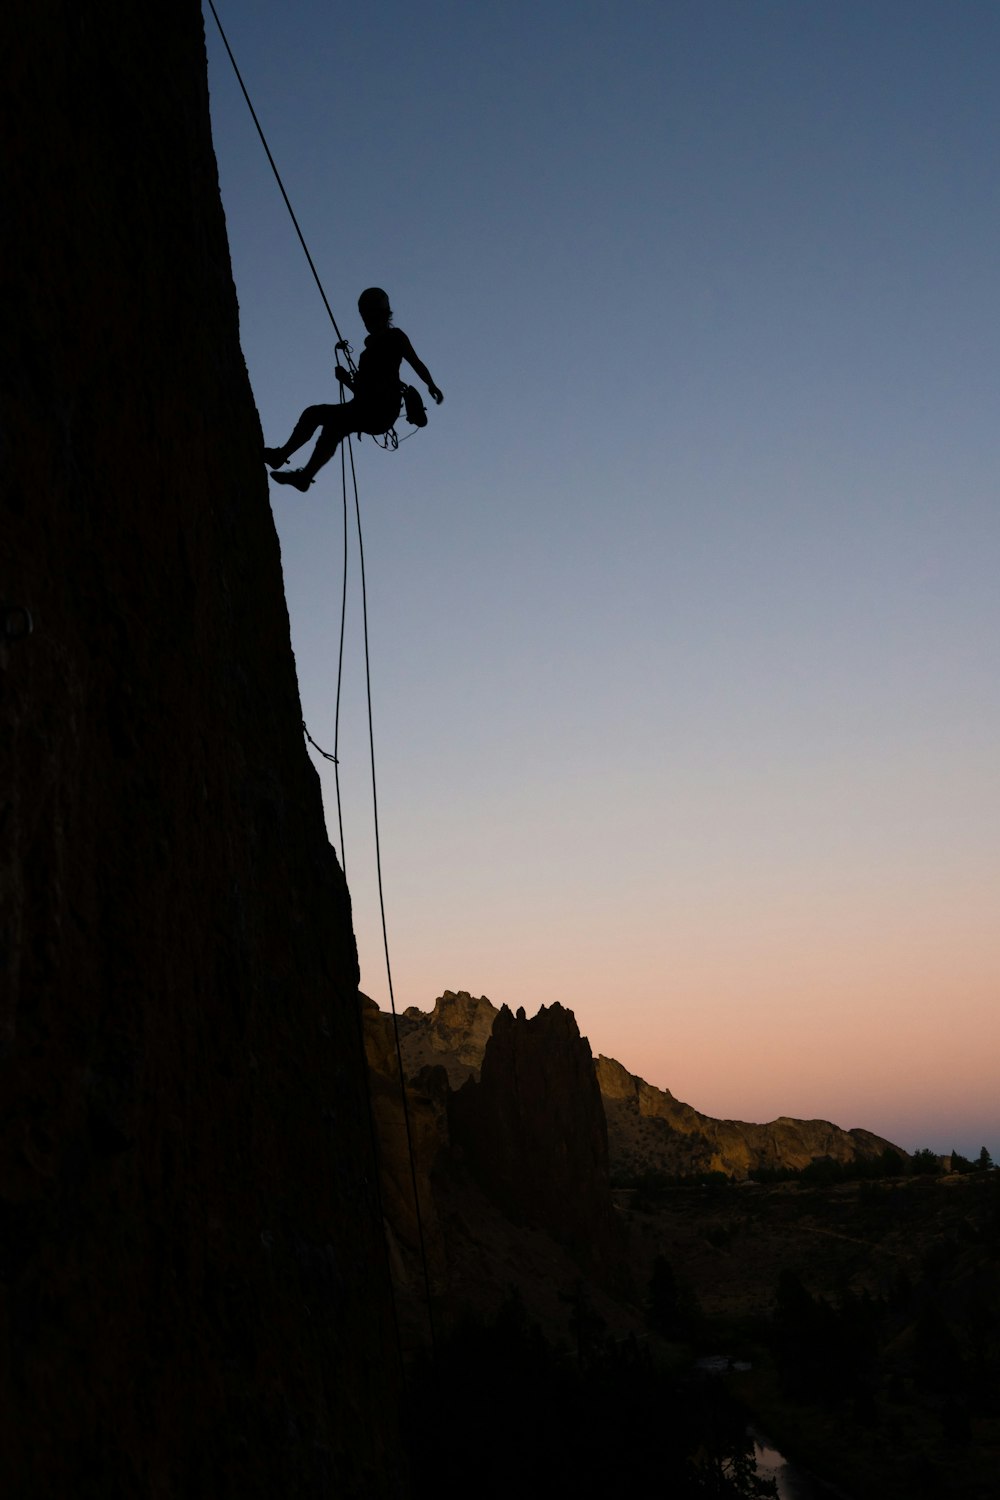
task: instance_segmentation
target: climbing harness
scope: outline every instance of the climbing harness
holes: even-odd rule
[[[426,426],[428,420],[425,406],[421,396],[415,387],[400,381],[400,399],[407,419],[415,429]],[[383,434],[378,435],[355,433],[359,440],[365,435],[373,436],[376,445],[384,449],[397,449],[401,441],[406,441],[415,434],[409,433],[403,439],[399,438],[394,425]],[[335,344],[335,351],[345,355],[352,378],[358,373],[353,357],[352,346],[344,339]],[[341,402],[343,402],[343,388],[341,388]]]
[[[303,732],[310,743],[334,766],[342,867],[346,873],[339,775],[339,725],[346,612],[348,520],[346,464],[349,457],[355,509],[359,555],[366,687],[377,881],[388,991],[391,1005],[399,1081],[425,1293],[432,1356],[436,1354],[435,1328],[426,1245],[416,1173],[414,1146],[391,969],[381,863],[364,555],[359,494],[350,433],[341,445],[342,494],[344,525],[344,562],[333,754],[320,749],[302,721]],[[213,0],[207,1],[284,202],[337,337],[336,350],[345,354],[352,374],[357,374],[350,345],[343,338],[227,38]],[[377,1161],[379,1153],[369,1088],[368,1106],[374,1156]],[[400,440],[392,427],[378,446],[396,449]],[[402,1354],[398,1316],[393,1291],[393,1315],[400,1358]],[[406,400],[407,417],[417,409],[404,394],[409,388],[401,385],[401,400]],[[380,1186],[376,1183],[380,1215],[385,1223]],[[358,1022],[364,1055],[363,1020],[358,1008]],[[417,391],[411,391],[422,412],[424,407]],[[388,1272],[388,1247],[383,1239]],[[422,421],[413,425],[426,425],[426,412]]]

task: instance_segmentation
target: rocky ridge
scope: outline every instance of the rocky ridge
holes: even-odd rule
[[[711,1118],[629,1072],[617,1061],[600,1055],[594,1063],[608,1119],[609,1138],[615,1141],[615,1171],[620,1176],[652,1171],[674,1176],[717,1171],[742,1180],[755,1170],[800,1170],[821,1158],[844,1163],[860,1158],[875,1158],[888,1148],[904,1153],[873,1133],[857,1129],[846,1130],[823,1119],[802,1120],[784,1117],[763,1124]]]
[[[642,1327],[642,1289],[651,1275],[650,1242],[636,1230],[628,1203],[611,1191],[615,1172],[633,1179],[655,1171],[684,1178],[715,1170],[740,1180],[757,1164],[801,1166],[820,1156],[876,1155],[886,1143],[863,1132],[844,1132],[827,1122],[781,1120],[765,1125],[715,1121],[637,1078],[611,1059],[594,1057],[571,1012],[557,1003],[530,1017],[464,992],[444,991],[429,1013],[410,1007],[398,1020],[413,1161],[411,1165],[392,1018],[364,999],[364,1025],[380,1156],[382,1189],[401,1318],[408,1347],[417,1348],[427,1337],[424,1256],[435,1303],[446,1321],[467,1307],[492,1317],[506,1288],[514,1285],[533,1315],[556,1342],[572,1337],[567,1311],[583,1292],[620,1338]]]
[[[800,1169],[823,1157],[843,1162],[876,1157],[887,1148],[906,1154],[879,1136],[861,1129],[846,1130],[825,1120],[800,1120],[784,1117],[763,1124],[711,1118],[633,1074],[615,1060],[599,1054],[592,1064],[606,1118],[610,1171],[613,1179],[651,1171],[673,1176],[717,1171],[741,1179],[756,1169]],[[410,1006],[401,1019],[401,1049],[408,1077],[415,1078],[427,1064],[444,1067],[452,1089],[480,1076],[488,1040],[501,1012],[486,998],[447,990],[437,999],[431,1013]]]

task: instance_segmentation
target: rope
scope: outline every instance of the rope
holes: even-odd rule
[[[371,1073],[365,1064],[365,1100],[373,1162],[375,1166],[374,1183],[375,1200],[382,1229],[381,1237],[394,1336],[401,1379],[405,1380],[405,1364],[397,1295],[393,1279],[387,1232],[387,1220],[382,1191],[382,1156],[375,1117]],[[339,730],[346,620],[348,553],[348,514],[344,446],[351,447],[349,434],[341,446],[343,538],[342,594],[335,711],[335,754],[326,758],[333,760],[335,780],[342,869],[346,883],[347,871],[339,774]],[[361,1058],[366,1060],[365,1025],[363,1010],[359,997],[356,1013]],[[341,388],[341,403],[345,399]]]
[[[331,322],[339,340],[343,339],[313,260],[255,110],[216,10],[213,0],[207,0],[231,63],[281,194]]]
[[[345,447],[350,448],[351,439],[349,433],[341,446],[343,546],[342,592],[335,708],[335,750],[334,771],[342,867],[346,881],[347,871],[339,771],[339,761],[336,757],[339,749],[340,714],[345,640],[348,569],[348,519]],[[344,401],[342,387],[339,400]]]
[[[436,1359],[436,1341],[431,1290],[424,1232],[417,1181],[410,1114],[406,1091],[405,1076],[391,968],[381,862],[371,683],[366,584],[362,527],[353,449],[348,445],[354,496],[359,552],[366,684],[377,880],[388,989],[392,1013],[395,1046],[415,1212],[423,1274],[432,1357]]]
[[[313,746],[319,754],[336,766],[338,763],[336,752],[332,753],[326,751],[314,740],[309,731],[304,719],[302,721],[302,728],[306,738]]]
[[[360,561],[365,665],[378,889],[388,986],[391,1005],[405,1129],[425,1290],[432,1357],[436,1358],[435,1332],[426,1246],[418,1192],[412,1134],[390,961],[382,877],[376,779],[363,542],[359,498],[350,434],[345,438],[350,464],[356,514]],[[353,370],[350,346],[343,338],[231,48],[212,0],[207,1],[278,186],[341,348]],[[342,483],[344,507],[344,576],[342,596],[341,635],[338,668],[334,754],[324,751],[310,735],[304,721],[302,726],[308,740],[335,768],[342,863],[346,880],[339,778],[339,719],[346,606],[347,566],[347,509],[346,470],[342,446]],[[390,1272],[389,1277],[398,1352],[402,1356],[399,1326]],[[369,1117],[376,1159],[378,1155],[369,1081],[368,1096]],[[363,1019],[358,1011],[363,1056]],[[381,1213],[380,1183],[375,1183]],[[383,1236],[388,1271],[388,1249]]]

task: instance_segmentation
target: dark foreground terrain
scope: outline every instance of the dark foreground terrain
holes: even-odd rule
[[[725,1352],[753,1367],[729,1377],[731,1389],[782,1449],[837,1483],[855,1500],[956,1496],[966,1500],[993,1500],[1000,1488],[1000,1176],[996,1171],[961,1176],[915,1177],[811,1189],[796,1183],[664,1189],[657,1193],[619,1192],[620,1210],[629,1227],[634,1279],[654,1287],[650,1315],[662,1332],[708,1352]]]

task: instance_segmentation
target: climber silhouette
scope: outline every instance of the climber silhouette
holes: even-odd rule
[[[353,391],[354,400],[336,405],[313,405],[303,412],[286,443],[279,448],[264,448],[264,460],[272,470],[277,470],[320,428],[320,433],[311,456],[301,469],[270,475],[277,482],[291,485],[303,492],[308,489],[319,469],[331,459],[343,438],[352,432],[379,435],[391,429],[399,415],[401,396],[400,365],[404,359],[426,385],[430,395],[439,405],[444,398],[415,352],[405,332],[392,326],[392,310],[385,290],[370,287],[361,294],[357,307],[368,332],[355,376],[338,364],[334,371],[339,382]]]

